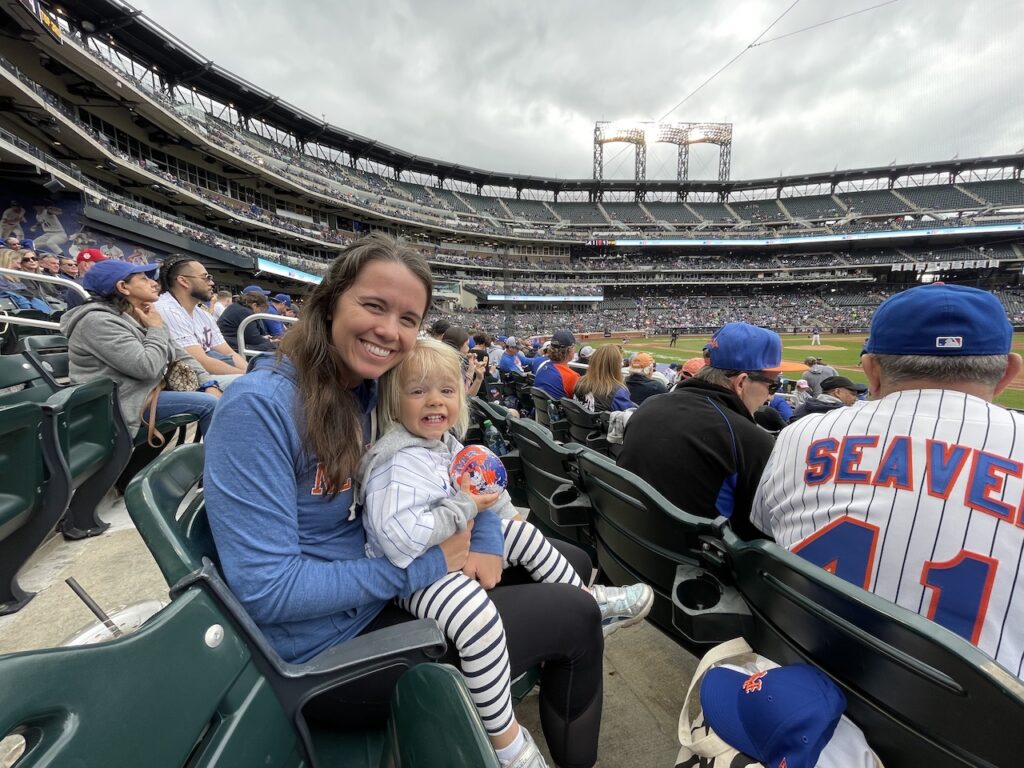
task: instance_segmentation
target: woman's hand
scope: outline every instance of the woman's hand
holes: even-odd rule
[[[439,545],[445,557],[447,566],[447,573],[455,572],[463,569],[469,555],[470,536],[474,522],[470,520],[466,529],[458,531]]]
[[[469,552],[466,562],[462,569],[466,576],[479,582],[486,591],[492,589],[500,582],[503,571],[503,558],[498,555],[476,552]]]
[[[133,313],[136,318],[144,328],[159,328],[164,326],[162,318],[156,309],[154,304],[149,303],[145,303],[133,309]]]
[[[460,483],[460,490],[471,498],[476,505],[478,513],[488,509],[496,503],[500,497],[500,493],[478,494],[473,493],[471,483],[468,476],[464,475]]]

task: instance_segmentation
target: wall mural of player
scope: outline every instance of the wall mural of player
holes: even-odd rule
[[[58,256],[64,255],[63,246],[70,239],[60,217],[63,212],[61,207],[51,204],[35,206],[35,213],[36,223],[30,227],[30,231],[43,233],[33,238],[35,250],[39,253],[48,253]]]
[[[111,234],[92,230],[81,214],[81,200],[78,194],[53,195],[34,185],[13,184],[0,189],[0,199],[8,201],[0,216],[0,242],[9,237],[32,240],[34,249],[42,256],[50,254],[60,257],[76,258],[79,252],[87,248],[97,248],[106,258],[127,261],[134,264],[153,263],[163,260],[167,253],[146,248],[136,243]]]
[[[14,237],[20,241],[25,237],[24,229],[23,225],[27,223],[25,208],[16,200],[12,200],[9,205],[0,216],[0,240],[5,240],[9,237]]]

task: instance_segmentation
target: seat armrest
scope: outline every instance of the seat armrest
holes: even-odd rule
[[[307,662],[299,664],[282,664],[283,672],[290,677],[307,677],[319,675],[327,675],[357,667],[375,667],[385,663],[400,661],[415,663],[439,658],[446,650],[446,639],[437,622],[431,619],[417,619],[380,629],[348,640],[323,652]]]

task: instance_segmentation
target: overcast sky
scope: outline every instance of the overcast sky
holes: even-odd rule
[[[592,176],[593,127],[596,120],[658,119],[745,48],[794,0],[647,0],[631,3],[585,0],[456,1],[242,0],[133,0],[151,19],[221,66],[333,124],[417,154],[489,170],[575,178]],[[1015,152],[1024,146],[1024,3],[1020,0],[900,0],[874,10],[751,48],[666,119],[733,122],[732,179],[777,175]],[[762,38],[764,42],[883,1],[801,0]],[[648,178],[675,178],[674,146],[662,145],[648,150]],[[633,152],[613,144],[606,148],[605,178],[632,177]],[[691,179],[717,176],[717,149],[697,146],[691,156]]]

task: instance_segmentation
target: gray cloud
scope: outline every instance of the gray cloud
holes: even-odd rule
[[[431,0],[376,3],[313,0],[287,5],[277,1],[135,0],[148,17],[227,69],[332,123],[414,153],[485,169],[568,177],[590,177],[593,123],[600,119],[657,119],[741,50],[791,2],[743,0],[727,4],[652,0],[631,6],[607,0],[508,3],[488,0],[466,3]],[[1012,152],[1024,145],[1024,62],[1018,51],[1024,23],[1019,0],[903,0],[883,8],[747,50],[738,60],[669,118],[734,122],[733,178],[748,178],[874,165]],[[876,3],[868,0],[852,5],[803,0],[766,36],[766,40]],[[649,153],[649,178],[675,176],[672,148],[663,146]],[[712,178],[717,171],[717,154],[709,148],[694,148],[691,177]],[[607,148],[606,176],[626,177],[632,174],[632,152]]]

